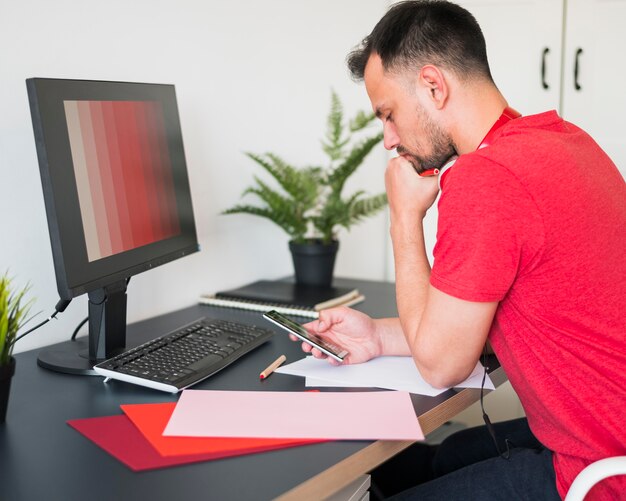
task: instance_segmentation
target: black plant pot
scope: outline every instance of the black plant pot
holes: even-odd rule
[[[11,380],[15,372],[16,363],[15,358],[11,357],[9,360],[9,364],[4,366],[0,366],[0,423],[5,423],[6,415],[10,391]]]
[[[309,242],[301,244],[290,241],[289,246],[292,256],[294,265],[296,284],[322,287],[330,287],[332,284],[335,260],[339,244],[339,241],[334,241],[329,244],[324,244],[318,240],[314,240]]]

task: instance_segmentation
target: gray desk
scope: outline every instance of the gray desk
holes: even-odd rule
[[[177,396],[115,381],[105,384],[100,377],[74,376],[51,372],[36,366],[36,350],[17,354],[17,371],[13,380],[6,424],[0,427],[0,498],[14,501],[46,499],[51,500],[167,500],[208,499],[225,500],[272,499],[282,495],[283,499],[320,499],[338,490],[408,446],[409,442],[362,441],[330,442],[137,473],[132,471],[68,426],[66,420],[120,414],[119,404],[175,401]],[[263,381],[258,378],[259,372],[283,352],[291,362],[303,356],[298,343],[291,342],[277,330],[272,340],[226,369],[194,387],[201,389],[300,391],[305,390],[303,378],[276,374]],[[167,332],[202,316],[211,316],[270,327],[257,313],[195,305],[182,310],[131,325],[128,330],[128,345],[132,346]],[[413,403],[425,433],[430,432],[478,399],[478,390],[450,390],[437,397],[413,396]],[[368,298],[358,308],[376,317],[395,315],[394,289],[391,284],[366,281],[342,280],[338,284],[357,286]],[[504,375],[497,369],[491,374],[496,386],[504,380]]]

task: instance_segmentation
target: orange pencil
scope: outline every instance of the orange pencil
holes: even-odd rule
[[[432,169],[426,170],[419,174],[422,177],[435,176],[439,174],[439,169],[437,168]]]
[[[286,355],[282,355],[271,364],[262,372],[260,374],[260,379],[264,379],[266,378],[275,370],[286,360]]]

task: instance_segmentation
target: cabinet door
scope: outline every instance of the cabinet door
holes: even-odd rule
[[[564,55],[564,81],[562,111],[563,117],[588,131],[614,161],[624,177],[626,175],[626,66],[624,62],[624,52],[626,48],[626,30],[623,25],[626,20],[626,0],[567,0],[566,33]]]
[[[486,40],[488,56],[494,81],[510,105],[525,115],[558,108],[561,82],[561,63],[563,8],[563,0],[461,0],[457,1],[474,15],[481,27]]]

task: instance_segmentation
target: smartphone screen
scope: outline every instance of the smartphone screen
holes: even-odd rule
[[[340,362],[349,354],[349,352],[327,341],[316,335],[309,332],[299,324],[293,321],[287,317],[273,310],[262,315],[267,319],[312,346],[317,348],[327,355]]]

